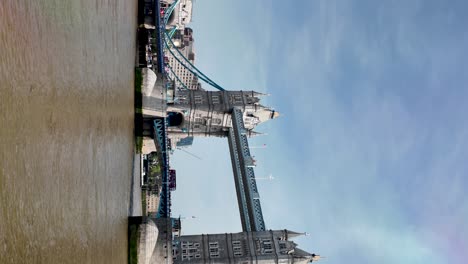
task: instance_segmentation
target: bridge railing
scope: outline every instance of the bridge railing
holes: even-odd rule
[[[236,191],[238,199],[238,204],[241,217],[241,221],[243,230],[250,231],[252,230],[250,223],[249,213],[247,203],[247,198],[245,192],[246,185],[245,187],[244,181],[242,177],[236,177],[236,175],[242,175],[242,166],[240,161],[239,152],[237,147],[234,129],[230,128],[229,131],[228,141],[230,149],[231,158],[233,163],[233,169]]]
[[[161,174],[162,182],[158,212],[156,216],[157,218],[166,217],[170,217],[171,209],[171,193],[169,187],[169,157],[167,147],[168,147],[167,126],[167,122],[165,118],[159,118],[154,120],[154,139],[158,155],[159,160],[161,165]]]
[[[155,0],[154,3],[155,7],[154,14],[155,28],[155,32],[157,36],[157,43],[158,47],[157,52],[157,66],[158,64],[157,71],[160,73],[164,73],[163,50],[163,44],[162,40],[164,37],[165,27],[165,23],[161,23],[162,17],[161,19],[160,8],[160,0]]]

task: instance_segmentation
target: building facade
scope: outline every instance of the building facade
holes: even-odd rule
[[[159,206],[159,202],[160,198],[159,193],[156,194],[149,191],[146,191],[146,210],[147,214],[152,215],[157,213]]]
[[[245,264],[255,263],[260,264],[283,263],[297,263],[295,264],[308,263],[320,259],[319,255],[309,253],[298,248],[294,242],[289,240],[294,237],[303,234],[284,230],[268,230],[270,231],[250,232],[245,232],[225,234],[193,235],[176,237],[173,243],[172,250],[173,264],[194,263],[198,264],[207,263],[222,263]]]
[[[172,52],[166,52],[168,59],[168,63],[172,71],[169,69],[168,74],[170,79],[175,80],[176,86],[185,89],[190,89],[194,90],[201,89],[201,85],[199,81],[197,76],[193,74],[190,70],[183,66],[179,61],[183,63],[191,69],[190,65],[185,61],[183,57],[185,57],[193,66],[195,63],[195,56],[194,45],[193,30],[187,27],[182,30],[178,30],[173,37],[174,46],[171,48]],[[173,75],[177,75],[177,78]],[[178,53],[176,49],[179,51]]]
[[[187,24],[191,22],[192,18],[193,5],[193,1],[191,0],[180,0],[178,4],[176,6],[171,15],[167,24],[168,29],[174,27],[172,26],[177,26],[177,28],[182,29],[184,29]],[[160,3],[161,8],[164,9],[168,8],[175,0],[161,0]]]

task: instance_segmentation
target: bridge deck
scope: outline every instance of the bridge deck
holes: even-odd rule
[[[164,118],[154,119],[154,139],[158,155],[159,161],[161,165],[162,186],[161,188],[159,208],[156,218],[170,217],[171,211],[171,193],[169,187],[169,158],[167,149],[168,145],[168,141],[166,125],[166,119]]]

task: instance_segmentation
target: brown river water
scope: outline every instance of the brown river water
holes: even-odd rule
[[[0,0],[0,263],[127,263],[127,218],[129,210],[134,139],[133,134],[133,91],[137,5],[137,0]]]

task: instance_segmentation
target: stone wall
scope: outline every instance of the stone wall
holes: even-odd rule
[[[138,232],[139,236],[137,252],[138,256],[138,264],[173,264],[172,251],[172,222],[170,218],[161,218],[139,217],[131,217],[129,223],[132,225],[138,224]]]
[[[157,243],[158,235],[158,229],[155,222],[148,218],[143,218],[143,223],[140,225],[139,230],[138,253],[138,260],[139,264],[147,264],[151,263],[151,258]]]

